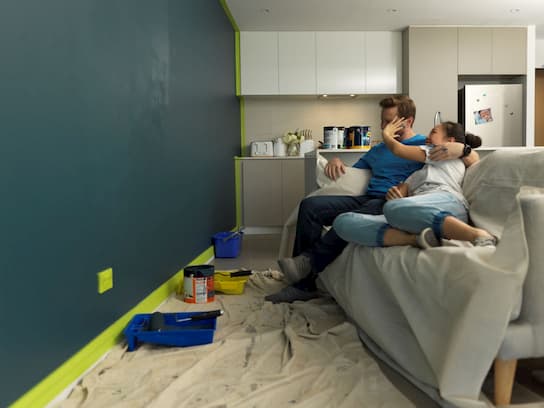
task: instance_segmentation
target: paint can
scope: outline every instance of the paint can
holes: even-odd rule
[[[215,300],[214,281],[214,265],[193,265],[184,268],[184,286],[183,284],[184,301],[188,303],[195,303],[199,304],[212,302]]]
[[[336,149],[338,144],[338,128],[333,126],[328,126],[324,127],[324,136],[323,149]]]

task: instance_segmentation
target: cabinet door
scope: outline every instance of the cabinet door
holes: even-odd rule
[[[278,32],[240,32],[240,39],[241,82],[241,91],[242,95],[278,95]]]
[[[440,110],[443,120],[457,121],[457,85],[458,81],[457,72],[457,28],[426,28],[412,27],[408,29],[409,57],[408,70],[409,90],[410,96],[414,99],[417,109],[417,113],[414,126],[417,132],[427,134],[433,125],[435,112]]]
[[[293,95],[316,94],[316,72],[315,49],[315,32],[279,32],[278,44],[279,86],[279,93],[282,95]]]
[[[281,160],[282,164],[282,214],[283,212],[282,224],[284,224],[287,220],[291,213],[305,196],[304,160],[291,159],[293,160]]]
[[[498,28],[493,29],[492,50],[492,62],[493,74],[510,74],[527,75],[527,28]]]
[[[458,28],[458,71],[460,75],[479,74],[492,74],[492,56],[493,30],[489,28]]]
[[[366,54],[366,93],[388,94],[389,93],[402,93],[402,32],[379,32],[365,32]]]
[[[364,32],[316,32],[317,90],[319,94],[340,94],[363,93],[366,91],[365,78]]]
[[[283,225],[282,210],[282,173],[281,160],[244,160],[242,168],[243,210],[243,226],[279,226]]]

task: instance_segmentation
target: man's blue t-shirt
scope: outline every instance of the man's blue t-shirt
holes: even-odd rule
[[[420,169],[424,163],[404,159],[394,155],[383,142],[371,149],[356,162],[353,167],[364,169],[370,169],[372,173],[368,186],[366,194],[376,196],[384,196],[391,187],[397,185],[402,182],[415,171]],[[425,145],[426,136],[418,134],[408,139],[401,142],[406,145]]]

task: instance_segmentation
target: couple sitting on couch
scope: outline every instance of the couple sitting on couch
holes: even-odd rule
[[[372,174],[365,196],[345,196],[311,197],[303,200],[299,208],[293,257],[277,261],[285,278],[291,285],[274,294],[267,296],[266,300],[276,303],[310,299],[317,296],[315,281],[317,275],[340,254],[349,241],[368,246],[414,245],[423,248],[439,246],[442,238],[470,241],[475,245],[496,245],[496,238],[484,230],[468,225],[468,205],[462,194],[461,185],[466,167],[478,161],[478,155],[470,149],[481,145],[480,137],[469,134],[465,135],[461,125],[451,122],[444,122],[434,127],[428,137],[416,135],[412,128],[415,116],[415,103],[406,96],[385,98],[379,103],[382,108],[381,123],[384,142],[374,147],[353,166],[371,170]],[[344,172],[344,164],[338,159],[333,159],[326,165],[325,174],[333,180]],[[332,228],[322,237],[322,226],[332,224]]]

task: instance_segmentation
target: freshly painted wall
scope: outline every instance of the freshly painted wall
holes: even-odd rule
[[[233,155],[238,154],[240,140],[239,103],[235,95],[234,32],[218,0],[77,0],[3,0],[0,4],[0,266],[3,290],[0,299],[0,375],[0,406],[6,406],[29,389],[209,246],[212,233],[235,226],[234,173]],[[97,294],[97,272],[113,266],[114,288],[102,295]]]

